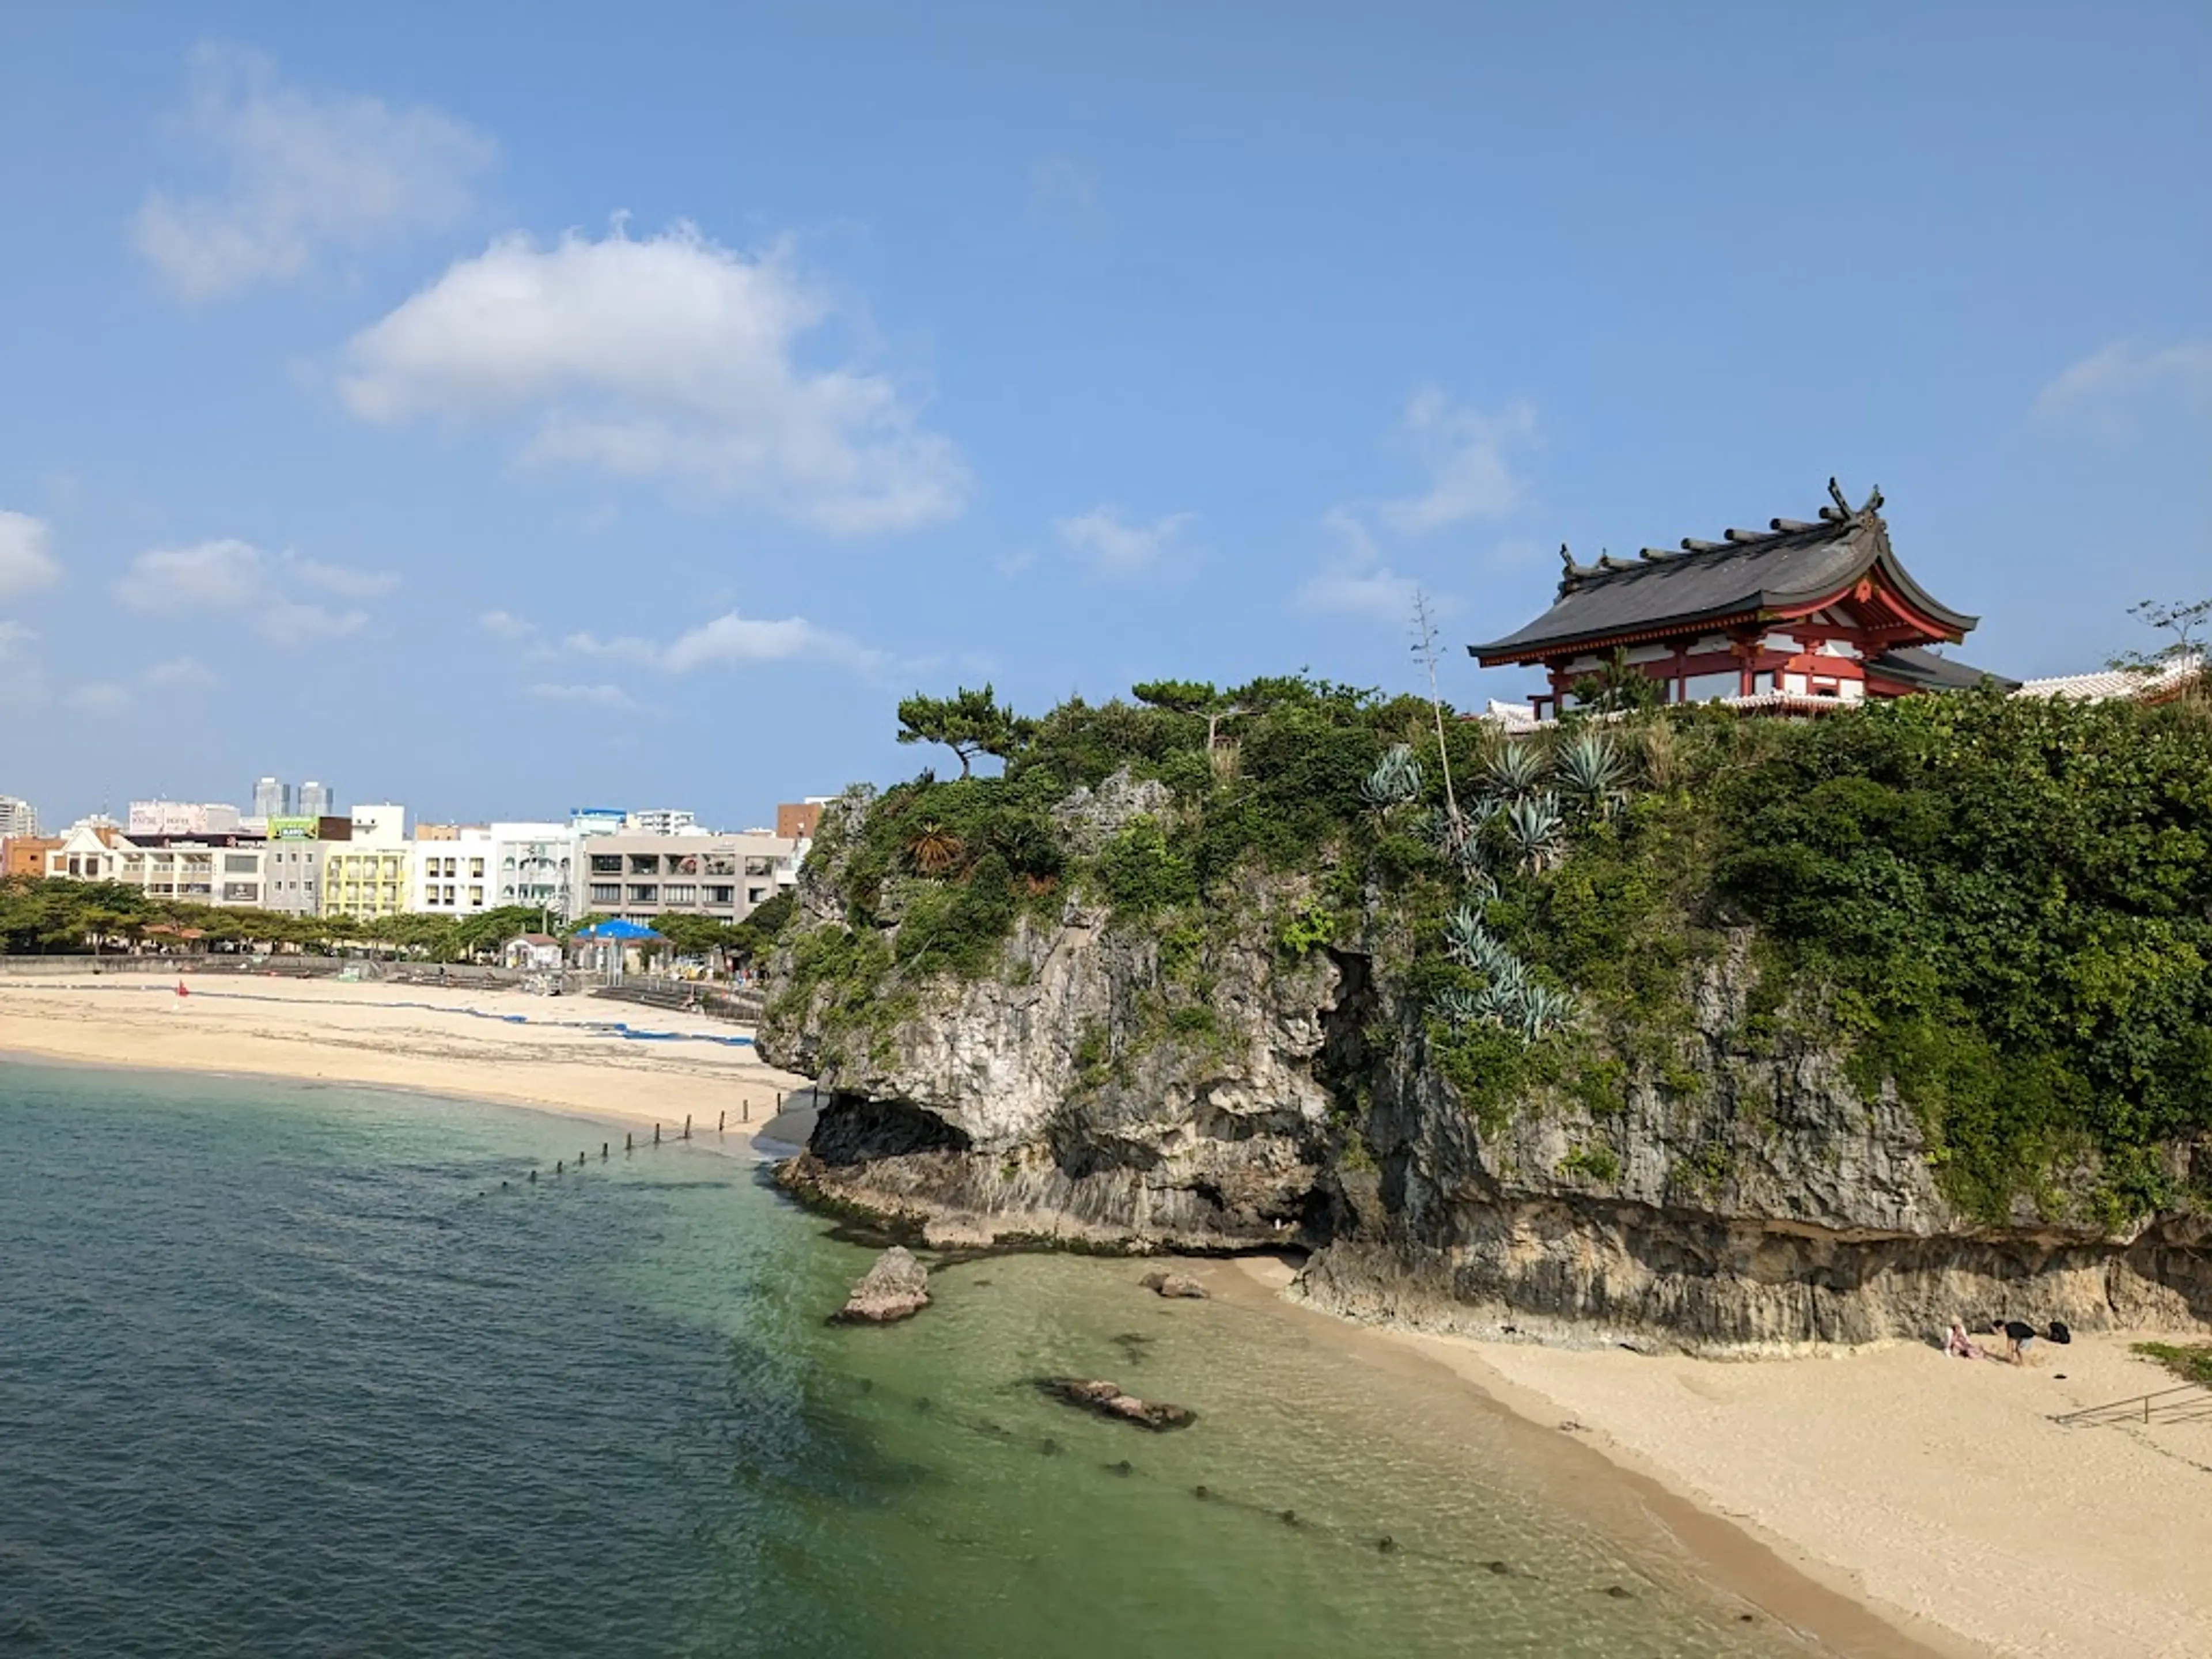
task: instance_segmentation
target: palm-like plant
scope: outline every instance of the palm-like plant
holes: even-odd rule
[[[1625,785],[1626,769],[1611,738],[1602,732],[1583,732],[1562,746],[1555,760],[1555,771],[1561,793],[1595,817],[1609,818],[1626,803],[1627,793]]]
[[[1504,833],[1514,851],[1518,866],[1530,875],[1539,875],[1563,862],[1566,853],[1565,825],[1556,795],[1547,790],[1509,804],[1501,817]]]
[[[1401,744],[1391,746],[1359,787],[1364,799],[1379,812],[1418,799],[1422,785],[1422,773],[1409,745]]]
[[[957,868],[966,854],[965,845],[958,836],[933,818],[922,823],[907,843],[908,856],[918,873],[931,878],[943,877]]]
[[[1564,992],[1532,982],[1525,987],[1520,1000],[1520,1024],[1522,1033],[1530,1041],[1539,1040],[1565,1028],[1573,1018],[1577,1009],[1571,998]]]

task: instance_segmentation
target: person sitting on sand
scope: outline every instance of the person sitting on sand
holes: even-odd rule
[[[1955,1321],[1950,1325],[1944,1348],[1946,1355],[1965,1358],[1976,1358],[1983,1357],[1981,1349],[1972,1341],[1965,1331],[1962,1322]]]
[[[2015,1366],[2028,1364],[2030,1349],[2038,1334],[2034,1328],[2019,1319],[1992,1321],[1992,1333],[2006,1339],[2008,1345],[2008,1357]]]

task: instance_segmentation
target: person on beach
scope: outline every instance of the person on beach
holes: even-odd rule
[[[2034,1328],[2019,1319],[1992,1321],[1992,1334],[2006,1339],[2008,1346],[2007,1356],[2014,1365],[2023,1365],[2028,1363],[2030,1349],[2038,1334]]]
[[[1943,1350],[1948,1356],[1966,1358],[1976,1358],[1983,1357],[1981,1349],[1971,1340],[1964,1328],[1962,1322],[1954,1320],[1950,1326]]]

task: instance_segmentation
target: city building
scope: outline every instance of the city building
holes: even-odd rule
[[[582,843],[583,876],[582,913],[644,921],[668,913],[697,914],[734,923],[783,888],[795,885],[801,847],[794,840],[763,832],[668,836],[629,832],[591,837]]]
[[[272,776],[264,776],[257,780],[252,793],[252,816],[265,822],[296,815],[296,799],[292,787]]]
[[[324,848],[320,871],[321,914],[367,920],[402,913],[409,908],[411,845],[405,838],[405,808],[395,803],[358,804],[350,813],[349,839]],[[310,785],[302,785],[301,798],[305,802]]]
[[[44,878],[47,872],[46,854],[64,846],[64,836],[11,836],[0,839],[0,872],[9,878]]]
[[[627,812],[617,808],[585,806],[569,808],[569,827],[579,835],[586,836],[621,833],[626,826]]]
[[[40,824],[36,811],[28,801],[17,798],[0,795],[0,839],[20,836],[34,837],[40,836]]]
[[[125,832],[131,836],[194,836],[234,835],[240,829],[240,815],[235,805],[225,803],[193,803],[153,799],[131,801],[129,807]]]
[[[832,798],[824,796],[805,797],[801,802],[779,804],[776,809],[775,835],[784,838],[801,842],[811,842],[817,833],[822,812]]]
[[[1528,704],[1538,719],[1556,715],[1578,684],[1621,664],[1654,683],[1662,702],[1716,700],[1747,711],[1811,714],[1865,697],[1889,697],[1978,684],[1982,672],[1931,653],[1927,647],[1961,642],[1978,620],[1939,604],[1904,568],[1891,544],[1878,491],[1854,510],[1831,480],[1832,501],[1813,523],[1774,518],[1765,530],[1728,529],[1718,543],[1684,538],[1679,549],[1644,549],[1638,558],[1580,565],[1562,548],[1564,568],[1554,604],[1544,614],[1504,638],[1468,647],[1485,668],[1511,664],[1544,669],[1549,686]]]
[[[450,838],[416,839],[409,843],[409,909],[441,915],[477,914],[491,907],[489,896],[494,890],[494,847],[488,830],[471,828]]]
[[[118,827],[108,823],[80,820],[61,838],[60,844],[47,850],[46,873],[48,877],[95,881],[115,879],[118,849],[125,842]]]
[[[574,915],[579,835],[568,824],[547,822],[496,822],[483,826],[459,826],[453,839],[424,840],[419,832],[415,839],[410,885],[413,908],[434,914],[466,914],[511,905],[538,908],[556,925]]]
[[[295,803],[295,814],[302,817],[319,817],[335,815],[335,793],[327,785],[311,780],[300,784]]]
[[[648,809],[631,811],[625,815],[624,829],[631,833],[665,836],[706,833],[698,826],[695,813],[679,809]]]
[[[351,819],[331,817],[302,817],[296,815],[270,818],[266,827],[264,903],[265,908],[298,916],[322,914],[322,870],[331,848],[350,842]]]

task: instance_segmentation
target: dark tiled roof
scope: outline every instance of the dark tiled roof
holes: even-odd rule
[[[1877,491],[1857,510],[1847,509],[1832,479],[1837,506],[1823,507],[1817,523],[1774,519],[1765,531],[1729,530],[1718,544],[1684,538],[1680,551],[1645,549],[1636,562],[1601,559],[1597,566],[1579,566],[1561,549],[1565,567],[1555,603],[1547,612],[1509,636],[1468,649],[1486,663],[1547,654],[1621,633],[1683,629],[1811,604],[1846,589],[1876,565],[1905,599],[1956,636],[1972,630],[1979,618],[1951,611],[1933,599],[1906,574],[1891,548]]]
[[[2017,690],[2021,683],[1954,659],[1944,658],[1920,647],[1891,648],[1865,660],[1869,672],[1929,690],[1971,689],[1987,678],[2006,693]]]

